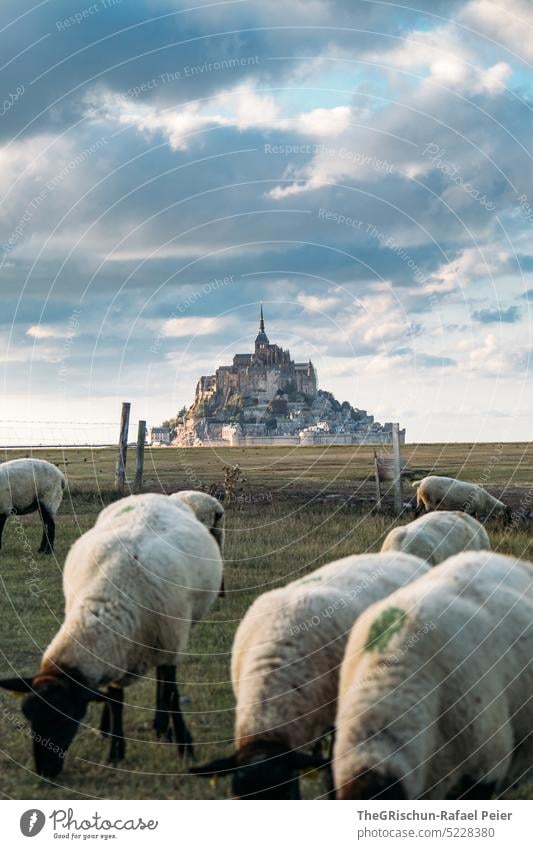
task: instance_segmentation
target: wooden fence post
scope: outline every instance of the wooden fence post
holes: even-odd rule
[[[379,465],[378,459],[376,451],[374,451],[374,468],[376,491],[376,510],[381,511],[382,509],[382,504],[381,487]]]
[[[392,440],[394,471],[394,505],[396,514],[400,515],[403,509],[402,474],[400,451],[400,446],[399,423],[392,423]]]
[[[120,494],[124,493],[126,481],[126,466],[129,424],[131,403],[123,401],[121,415],[120,431],[116,469],[115,480],[115,488]]]
[[[143,484],[144,458],[146,435],[146,420],[139,420],[136,451],[136,468],[134,486],[134,491],[138,493],[141,492]]]

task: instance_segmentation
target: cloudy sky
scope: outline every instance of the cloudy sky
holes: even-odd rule
[[[533,8],[526,0],[413,1],[403,5],[375,0],[235,0],[197,3],[186,0],[2,0],[0,11],[0,231],[1,294],[0,345],[3,361],[0,434],[3,441],[23,432],[19,421],[114,422],[122,399],[132,401],[132,417],[156,423],[192,401],[197,378],[251,347],[257,331],[259,299],[264,301],[269,339],[290,348],[297,360],[312,358],[322,387],[385,420],[400,420],[412,441],[531,440],[533,261],[532,75]],[[61,438],[83,438],[90,429],[61,423]]]

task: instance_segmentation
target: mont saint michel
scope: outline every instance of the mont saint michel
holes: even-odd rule
[[[367,443],[384,444],[391,440],[391,423],[380,424],[365,410],[354,407],[347,401],[339,402],[331,392],[318,388],[318,374],[312,360],[295,361],[288,350],[271,341],[266,333],[263,307],[261,304],[258,330],[253,351],[248,353],[235,353],[231,364],[218,366],[213,374],[201,376],[198,381],[193,404],[168,421],[162,429],[154,429],[152,440],[171,441],[181,447],[211,445],[253,445],[292,444],[296,445],[333,444],[343,445]],[[401,440],[405,441],[405,431],[401,431]]]

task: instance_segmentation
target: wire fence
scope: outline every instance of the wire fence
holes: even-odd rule
[[[21,420],[12,419],[10,420],[0,420],[0,448],[57,448],[96,447],[117,446],[119,434],[119,422],[100,422]],[[137,423],[133,421],[130,425],[128,436],[128,442],[134,442],[136,438]]]

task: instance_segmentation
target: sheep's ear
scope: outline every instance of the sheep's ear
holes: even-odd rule
[[[198,775],[205,778],[209,778],[215,775],[222,773],[230,774],[239,768],[235,754],[233,754],[228,757],[216,759],[204,765],[194,767],[189,770],[190,774]]]
[[[225,537],[224,520],[224,512],[219,513],[215,513],[214,518],[213,525],[210,530],[211,533],[220,549],[221,554],[223,554]]]
[[[33,691],[33,677],[24,678],[18,677],[13,678],[0,679],[0,687],[15,693],[27,693]]]

